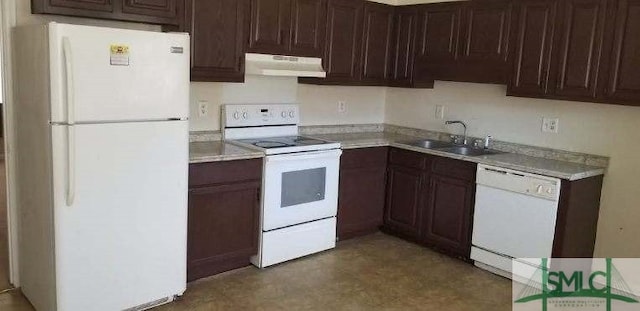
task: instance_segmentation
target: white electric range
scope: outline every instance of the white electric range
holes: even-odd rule
[[[336,223],[340,157],[342,153],[340,144],[298,135],[299,113],[298,105],[293,104],[261,104],[257,105],[223,105],[222,112],[223,137],[232,143],[265,153],[263,171],[259,252],[251,260],[254,265],[261,268],[329,249],[334,248],[336,239]]]

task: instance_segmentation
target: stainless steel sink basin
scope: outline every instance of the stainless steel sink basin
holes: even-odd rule
[[[454,144],[442,141],[423,139],[425,140],[420,140],[405,142],[408,145],[424,148],[428,149],[432,149],[447,148],[456,146]]]
[[[453,147],[437,148],[438,151],[441,151],[451,153],[468,156],[477,156],[497,154],[501,153],[502,152],[491,150],[474,148],[466,146],[451,146]]]

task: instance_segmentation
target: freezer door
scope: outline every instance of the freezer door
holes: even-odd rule
[[[54,210],[56,277],[58,310],[122,310],[159,299],[183,293],[186,286],[187,182],[188,160],[188,125],[186,121],[167,121],[115,124],[98,124],[76,125],[71,128],[61,125],[53,126]],[[69,150],[73,161],[68,164]]]
[[[53,122],[68,123],[70,116],[78,122],[122,121],[127,120],[152,120],[188,117],[189,81],[189,38],[187,34],[175,34],[96,27],[51,23],[49,27],[50,64],[52,108],[50,117]]]

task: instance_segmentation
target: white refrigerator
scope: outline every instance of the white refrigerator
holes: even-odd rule
[[[141,310],[169,302],[185,291],[186,285],[189,63],[189,38],[187,34],[173,34],[50,23],[14,28],[15,107],[19,224],[19,279],[22,291],[34,306],[40,311],[113,310]]]

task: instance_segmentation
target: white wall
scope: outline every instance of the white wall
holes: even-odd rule
[[[301,112],[301,125],[309,125],[349,124],[362,123],[382,123],[384,119],[385,87],[355,87],[306,85],[297,83],[297,78],[289,77],[275,77],[247,76],[244,83],[192,83],[190,104],[191,116],[191,131],[220,130],[220,104],[248,103],[299,103]],[[208,115],[203,117],[198,114],[198,103],[201,99],[208,102]],[[346,101],[348,110],[344,113],[338,113],[337,105],[338,101]]]
[[[605,257],[640,257],[640,244],[636,241],[640,234],[640,200],[637,195],[640,183],[640,107],[506,97],[506,86],[436,81],[434,90],[387,89],[385,121],[388,123],[424,129],[460,133],[461,129],[457,125],[445,126],[443,120],[435,119],[435,105],[445,105],[445,120],[464,120],[469,125],[469,135],[481,137],[490,134],[500,140],[607,156],[611,158],[604,185],[595,255]],[[542,116],[560,118],[559,134],[541,133]]]

